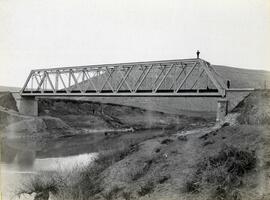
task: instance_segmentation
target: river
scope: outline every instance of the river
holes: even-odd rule
[[[92,145],[93,136],[91,135],[85,136],[64,138],[44,141],[45,142],[34,142],[34,139],[8,139],[3,142],[6,157],[1,159],[1,183],[2,199],[6,200],[7,199],[33,199],[33,196],[26,195],[19,198],[15,195],[19,188],[30,178],[42,172],[49,172],[65,170],[70,171],[74,168],[82,168],[88,165],[98,154],[95,152],[88,152],[92,149],[86,147]]]
[[[50,139],[16,138],[2,140],[2,145],[4,145],[5,157],[1,158],[1,182],[2,200],[10,199],[14,200],[19,199],[33,199],[33,196],[21,196],[21,198],[14,196],[23,183],[33,176],[34,176],[42,172],[67,171],[72,171],[73,168],[82,168],[86,166],[98,156],[98,152],[103,149],[107,150],[111,148],[117,148],[123,146],[123,143],[132,142],[139,139],[143,141],[145,139],[165,133],[161,130],[148,130],[144,131],[141,131],[125,133],[121,133],[119,140],[119,136],[106,136],[100,132],[83,135]]]

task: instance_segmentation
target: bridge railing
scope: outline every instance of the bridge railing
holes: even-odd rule
[[[31,71],[27,79],[21,92],[21,96],[225,96],[225,90],[224,82],[217,76],[212,66],[207,62],[201,59],[181,59],[177,60],[172,60],[128,63],[109,64],[82,66],[57,68],[37,69]]]

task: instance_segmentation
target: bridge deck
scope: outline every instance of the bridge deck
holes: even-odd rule
[[[188,97],[192,97],[196,96],[201,97],[220,97],[223,95],[218,94],[218,90],[214,89],[202,90],[204,89],[197,90],[193,90],[189,89],[191,90],[180,90],[176,93],[172,90],[157,90],[154,94],[152,90],[139,90],[136,92],[131,92],[128,90],[123,90],[119,91],[116,93],[110,90],[103,90],[98,93],[94,90],[85,90],[87,91],[73,90],[69,92],[68,92],[64,90],[60,90],[55,92],[51,90],[39,91],[26,91],[21,95],[24,96],[155,96],[170,97],[175,96]]]

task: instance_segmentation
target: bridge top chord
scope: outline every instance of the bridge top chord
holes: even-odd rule
[[[202,59],[196,58],[192,59],[182,59],[157,61],[108,64],[80,66],[42,69],[36,69],[31,71],[19,95],[26,97],[29,96],[35,97],[42,96],[108,96],[112,97],[117,96],[143,96],[156,97],[183,97],[187,96],[198,97],[224,97],[226,94],[226,86],[222,77],[218,74],[210,63]]]

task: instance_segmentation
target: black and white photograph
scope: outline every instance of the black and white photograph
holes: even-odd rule
[[[270,0],[85,0],[0,0],[0,169],[0,200],[270,200]]]

